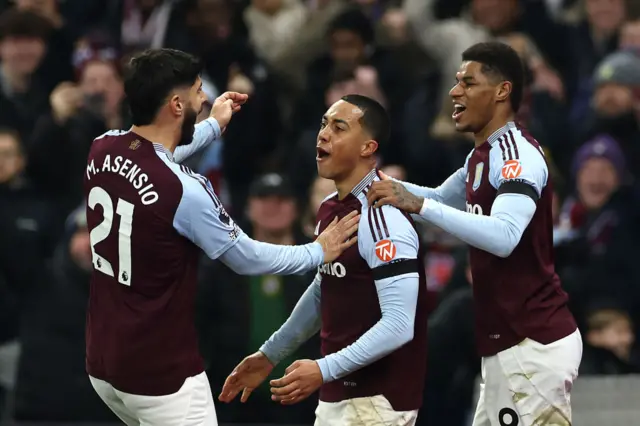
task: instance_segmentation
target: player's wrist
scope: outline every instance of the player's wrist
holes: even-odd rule
[[[319,368],[322,375],[323,383],[327,383],[331,381],[331,376],[328,364],[326,358],[316,359],[315,361]]]
[[[314,259],[314,263],[318,266],[324,264],[325,256],[325,245],[318,241],[315,241],[307,245]]]
[[[210,116],[205,120],[204,121],[211,126],[214,133],[214,138],[216,138],[220,137],[222,132],[222,128],[219,122],[214,116]]]
[[[275,354],[271,353],[265,343],[255,354],[256,356],[263,361],[267,362],[273,366],[274,368],[279,362],[279,360],[277,360]]]

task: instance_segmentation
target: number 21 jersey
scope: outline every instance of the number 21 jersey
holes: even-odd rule
[[[87,203],[87,221],[90,233],[94,270],[92,275],[86,329],[86,357],[87,371],[91,376],[108,382],[120,391],[141,395],[166,395],[178,391],[186,378],[201,373],[204,368],[198,349],[194,318],[194,304],[197,274],[197,262],[201,246],[208,256],[215,259],[236,243],[240,232],[220,203],[207,179],[172,161],[172,154],[160,145],[152,143],[131,132],[109,132],[94,141],[89,154],[84,186]],[[194,215],[205,215],[214,232],[196,233]],[[205,213],[193,206],[207,204]],[[203,243],[197,240],[205,237],[209,240]]]

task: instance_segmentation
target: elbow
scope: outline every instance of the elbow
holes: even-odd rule
[[[510,256],[513,252],[519,243],[522,236],[522,233],[517,229],[507,224],[503,232],[497,235],[502,235],[501,241],[496,241],[494,250],[487,250],[496,256],[502,258],[506,258]]]
[[[498,257],[502,258],[506,258],[510,256],[515,248],[515,245],[508,244],[497,248],[498,249],[494,250],[492,254],[493,254]]]
[[[231,263],[228,263],[225,265],[235,273],[238,274],[246,275],[250,275],[250,273],[245,269],[244,269],[239,265]]]
[[[398,334],[398,348],[403,346],[412,341],[414,337],[414,328],[413,324],[408,324],[401,333]]]

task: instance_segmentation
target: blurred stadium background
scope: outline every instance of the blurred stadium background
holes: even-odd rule
[[[84,317],[91,263],[88,233],[82,211],[82,177],[91,140],[110,128],[129,128],[119,70],[130,54],[148,47],[175,47],[204,57],[206,90],[210,100],[227,89],[251,94],[251,100],[231,124],[221,140],[188,162],[193,169],[209,177],[234,218],[256,239],[281,244],[303,243],[312,239],[315,209],[332,187],[315,173],[315,137],[324,108],[346,93],[362,93],[380,100],[389,109],[394,125],[391,143],[381,148],[380,167],[392,176],[435,187],[462,164],[472,141],[454,132],[448,95],[463,50],[475,42],[498,38],[521,53],[528,75],[527,97],[518,118],[544,144],[556,184],[555,231],[557,266],[583,334],[585,352],[574,396],[574,425],[640,425],[640,363],[635,327],[640,319],[640,193],[636,182],[640,172],[640,1],[629,0],[0,0],[0,416],[7,424],[62,425],[109,423],[116,420],[94,394],[84,371]],[[429,375],[419,425],[469,426],[480,362],[474,352],[470,278],[465,247],[435,228],[420,228],[428,250],[424,253],[433,303],[429,329]],[[239,277],[220,264],[203,258],[196,317],[209,378],[215,395],[232,368],[282,323],[312,277]],[[315,399],[287,409],[271,403],[264,387],[244,407],[238,403],[216,406],[221,424],[312,424]],[[295,357],[317,358],[318,344],[313,340],[299,350]]]

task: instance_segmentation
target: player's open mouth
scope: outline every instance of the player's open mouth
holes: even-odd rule
[[[317,152],[316,161],[322,161],[328,158],[331,155],[327,151],[319,147],[317,147]]]
[[[453,120],[456,121],[460,120],[460,119],[462,115],[466,109],[466,106],[457,103],[455,104],[454,105],[454,111],[452,115]]]

